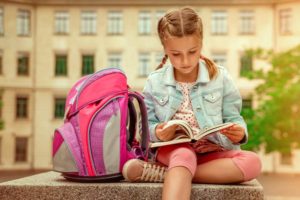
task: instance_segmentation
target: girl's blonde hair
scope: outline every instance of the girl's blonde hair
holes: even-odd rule
[[[185,36],[194,35],[194,34],[199,37],[201,44],[203,39],[203,27],[201,18],[198,15],[195,10],[189,7],[184,7],[179,9],[173,10],[168,12],[159,20],[157,29],[160,40],[163,46],[165,41],[169,36],[177,37],[181,37]],[[214,78],[218,72],[216,66],[213,61],[202,55],[200,55],[200,59],[204,60],[206,64],[209,74],[210,79]],[[168,58],[166,54],[157,68],[157,69],[162,68]]]

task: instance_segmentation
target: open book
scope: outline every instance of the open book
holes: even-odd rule
[[[175,124],[179,125],[180,128],[176,131],[174,139],[167,141],[164,142],[162,141],[150,143],[150,148],[152,148],[169,145],[183,143],[191,142],[195,142],[210,134],[213,134],[219,131],[230,127],[234,125],[234,123],[229,122],[213,126],[209,128],[203,129],[198,129],[195,135],[194,136],[193,131],[190,125],[186,121],[182,120],[169,120],[163,129]]]

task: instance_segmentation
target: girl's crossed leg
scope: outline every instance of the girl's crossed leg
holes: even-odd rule
[[[162,147],[158,150],[157,159],[160,162],[168,166],[168,172],[165,178],[163,193],[163,199],[189,199],[191,188],[191,182],[223,184],[247,181],[257,177],[261,169],[261,164],[260,160],[256,154],[252,152],[239,150],[234,150],[201,154],[196,155],[192,147],[187,144],[182,144],[176,145]]]

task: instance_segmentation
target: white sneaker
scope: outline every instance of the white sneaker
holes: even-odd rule
[[[132,159],[127,161],[123,167],[122,173],[125,179],[126,180],[132,182],[163,182],[166,170],[166,167],[160,166],[156,164],[152,163],[148,163],[144,161],[137,159]]]

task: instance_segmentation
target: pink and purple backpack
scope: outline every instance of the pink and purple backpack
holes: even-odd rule
[[[146,108],[142,97],[139,93],[129,91],[125,74],[120,69],[114,68],[108,68],[82,78],[73,86],[68,95],[66,100],[64,124],[59,128],[55,130],[53,144],[53,170],[61,173],[67,179],[75,181],[114,181],[122,179],[122,167],[126,161],[133,158],[137,158],[147,160],[148,154],[149,131],[148,129]],[[137,119],[137,114],[134,98],[138,103],[141,116],[141,134],[137,135],[141,138],[140,142],[136,139],[138,126]]]

